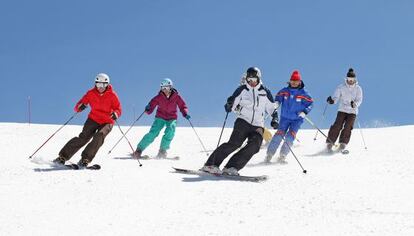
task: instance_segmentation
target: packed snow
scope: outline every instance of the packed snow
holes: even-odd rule
[[[118,127],[114,127],[93,162],[102,165],[102,170],[56,170],[49,164],[68,140],[80,133],[82,126],[68,125],[58,132],[32,159],[28,158],[60,125],[0,123],[0,235],[330,235],[414,235],[414,126],[408,126],[368,129],[362,129],[366,144],[366,149],[359,129],[354,129],[349,147],[350,155],[337,154],[327,155],[322,152],[325,141],[320,134],[314,142],[315,130],[300,130],[293,150],[308,174],[303,173],[293,156],[289,154],[286,165],[264,165],[265,148],[261,150],[240,173],[244,175],[269,175],[269,180],[259,183],[235,181],[211,177],[180,174],[172,172],[172,167],[199,169],[208,158],[191,127],[178,127],[169,156],[180,156],[180,160],[142,160],[143,167],[139,167],[137,160],[130,158],[131,149],[124,139],[109,155],[108,152],[121,136]],[[220,128],[195,128],[208,150],[214,149],[217,144]],[[150,127],[135,127],[126,135],[134,147]],[[144,153],[153,156],[157,154],[162,133]],[[225,128],[222,141],[226,141],[231,133],[231,128]],[[70,161],[76,163],[80,158],[80,150]],[[122,126],[125,132],[129,127]]]

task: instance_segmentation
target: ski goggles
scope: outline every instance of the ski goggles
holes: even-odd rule
[[[353,83],[351,82],[356,82],[356,79],[352,77],[347,77],[346,79],[347,81]]]
[[[247,77],[246,80],[248,82],[257,82],[258,80],[258,78],[256,77]]]
[[[108,83],[100,82],[96,82],[95,85],[97,88],[106,88],[108,85]]]
[[[171,86],[161,86],[161,90],[171,90]]]

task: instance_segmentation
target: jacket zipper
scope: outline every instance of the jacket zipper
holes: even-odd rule
[[[256,104],[255,91],[253,87],[253,112],[251,124],[253,124],[255,112],[255,102]]]

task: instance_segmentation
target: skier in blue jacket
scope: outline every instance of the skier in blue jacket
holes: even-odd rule
[[[289,86],[284,88],[278,92],[275,98],[275,102],[281,103],[281,116],[280,123],[277,122],[277,117],[273,118],[271,125],[273,128],[278,129],[276,133],[273,137],[268,147],[265,162],[270,162],[273,156],[276,152],[283,138],[285,141],[280,151],[280,155],[277,162],[281,164],[285,164],[287,163],[285,159],[289,151],[289,147],[291,147],[297,133],[305,117],[312,109],[313,100],[306,90],[304,88],[304,84],[298,71],[296,69],[292,74],[289,82]]]

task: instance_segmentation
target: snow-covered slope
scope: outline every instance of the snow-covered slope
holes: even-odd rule
[[[261,150],[240,173],[247,175],[267,174],[271,179],[262,183],[241,182],[171,173],[171,166],[196,169],[202,166],[207,157],[191,128],[178,128],[169,154],[181,156],[180,161],[164,160],[142,160],[143,167],[139,167],[137,161],[127,158],[131,148],[123,140],[109,156],[107,152],[121,136],[117,126],[113,129],[93,162],[103,165],[100,171],[49,170],[50,166],[42,163],[54,159],[62,146],[81,131],[82,126],[67,126],[39,151],[31,161],[27,158],[60,126],[0,123],[0,235],[331,235],[414,235],[414,126],[410,126],[363,130],[368,149],[365,149],[358,129],[354,130],[349,148],[351,153],[347,156],[336,154],[332,156],[318,155],[324,146],[324,141],[319,134],[319,139],[314,141],[315,130],[301,130],[298,135],[300,142],[295,144],[294,150],[308,173],[304,175],[293,156],[288,156],[288,165],[261,165],[265,150]],[[197,128],[198,133],[208,149],[213,149],[217,143],[220,128]],[[149,127],[134,127],[128,135],[134,147]],[[157,153],[160,137],[145,152],[153,156]],[[226,129],[222,140],[227,140],[232,129]],[[77,162],[80,157],[80,151],[70,161]]]

